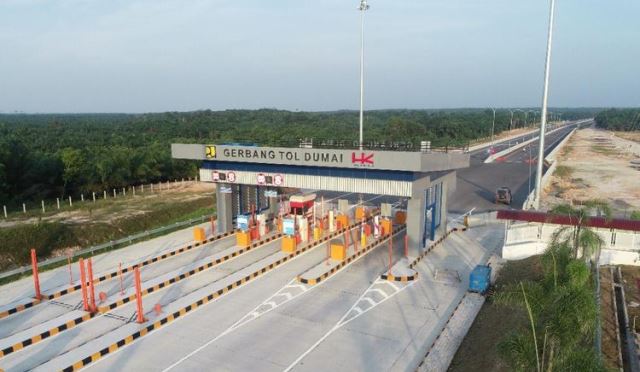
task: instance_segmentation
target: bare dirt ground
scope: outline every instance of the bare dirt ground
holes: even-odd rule
[[[42,214],[40,210],[30,210],[27,214],[15,213],[9,216],[9,219],[0,221],[0,227],[8,227],[26,223],[34,223],[40,220],[50,222],[58,221],[67,223],[100,222],[110,222],[126,216],[128,217],[147,213],[161,208],[166,205],[191,201],[203,198],[213,197],[215,189],[215,183],[187,182],[183,184],[178,183],[165,189],[163,185],[161,191],[156,187],[152,193],[148,186],[143,192],[138,187],[135,197],[129,188],[125,197],[120,193],[115,199],[109,193],[106,200],[99,198],[95,203],[88,199],[84,202],[76,201],[71,208],[65,204],[60,205],[62,209],[58,210],[53,206],[47,206],[47,212]]]
[[[635,142],[640,143],[640,131],[626,132],[621,131],[617,131],[612,133],[621,138]]]
[[[602,199],[609,202],[616,216],[625,217],[635,210],[640,210],[640,148],[640,144],[615,136],[611,132],[597,129],[587,128],[576,132],[565,146],[558,157],[558,167],[554,173],[543,198],[543,209],[549,209],[553,206],[561,203],[576,202],[593,199]]]

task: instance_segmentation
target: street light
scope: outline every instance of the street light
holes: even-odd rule
[[[518,112],[519,111],[525,113],[527,113],[524,110],[520,109],[515,109],[513,110],[509,109],[511,115],[510,122],[510,128],[508,129],[512,130],[513,128],[512,129],[513,124],[513,120],[514,112]]]
[[[493,146],[494,136],[495,123],[496,115],[496,110],[495,108],[491,108],[493,111],[493,119],[491,133],[491,142]]]
[[[364,17],[365,11],[369,9],[369,5],[367,4],[367,0],[361,0],[359,8],[361,15],[361,39],[360,62],[360,101],[359,124],[359,149],[363,151],[363,122],[364,100]]]
[[[544,158],[545,129],[547,118],[548,90],[552,46],[553,32],[553,28],[555,8],[555,0],[550,0],[550,9],[548,31],[547,50],[546,54],[544,82],[541,119],[537,170],[536,179],[534,206],[536,210],[540,208],[541,186]]]

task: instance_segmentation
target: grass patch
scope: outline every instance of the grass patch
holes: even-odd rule
[[[618,153],[613,148],[599,145],[595,145],[591,147],[591,150],[597,153],[605,155],[615,155]]]
[[[574,171],[574,169],[570,167],[561,165],[558,165],[555,170],[554,172],[554,176],[556,176],[564,180],[571,178],[572,175]]]
[[[64,249],[72,248],[87,247],[115,240],[141,232],[187,220],[192,218],[214,213],[214,199],[208,197],[193,200],[167,204],[142,214],[117,219],[107,222],[103,221],[82,223],[40,222],[34,224],[23,224],[6,228],[0,229],[0,239],[3,243],[0,247],[0,270],[7,270],[13,267],[27,265],[30,261],[30,249],[35,248],[38,254],[39,260],[49,258]],[[1,283],[17,279],[17,278],[4,278]],[[106,250],[121,248],[115,245]],[[149,239],[154,236],[149,236],[141,240]],[[166,234],[170,231],[165,231],[160,234]]]
[[[505,334],[528,324],[527,313],[519,309],[514,309],[494,304],[489,297],[482,308],[455,355],[448,372],[486,371],[493,372],[507,372],[512,369],[498,357],[497,344],[503,339]],[[540,256],[534,256],[523,260],[507,262],[501,271],[496,284],[497,289],[507,284],[527,280],[538,280],[542,278],[542,270],[540,262]]]

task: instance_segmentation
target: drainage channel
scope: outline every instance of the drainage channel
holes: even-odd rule
[[[637,352],[635,346],[635,341],[630,328],[627,310],[621,270],[619,266],[613,271],[613,279],[614,283],[613,287],[614,291],[614,298],[616,306],[616,315],[620,339],[620,346],[622,357],[624,371],[629,371],[636,372],[640,371],[640,365]]]

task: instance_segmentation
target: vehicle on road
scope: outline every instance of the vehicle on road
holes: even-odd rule
[[[512,195],[511,190],[507,187],[501,187],[496,191],[495,196],[495,203],[497,204],[501,203],[509,205],[511,205],[512,199]]]

